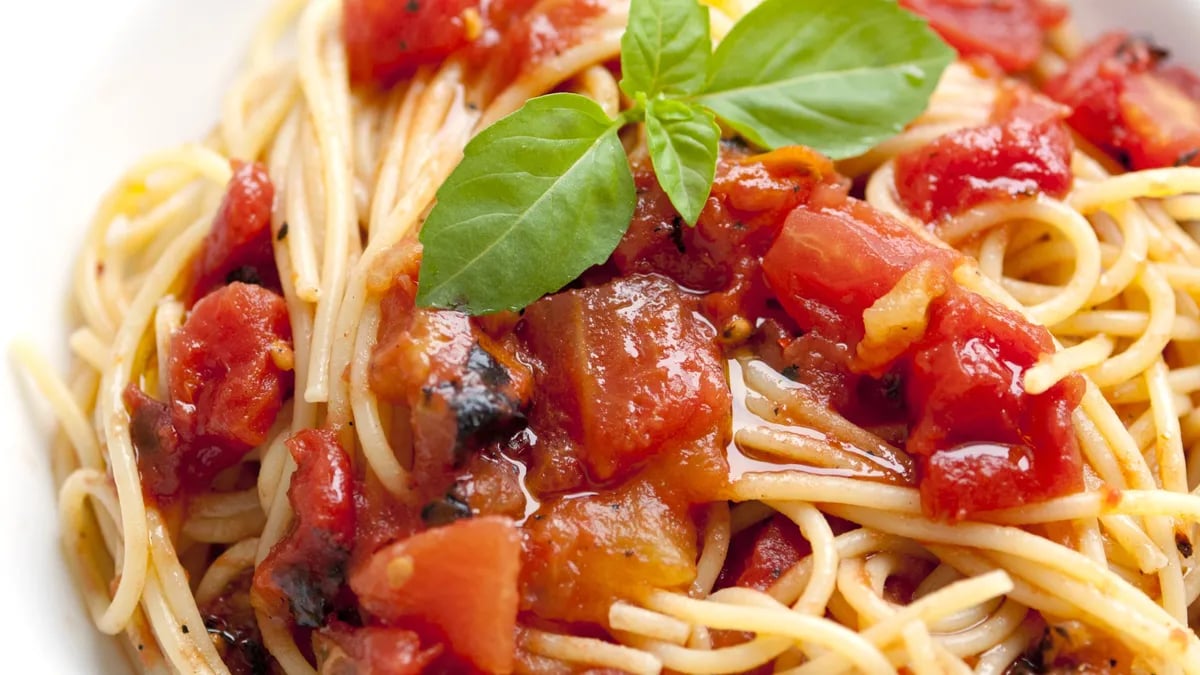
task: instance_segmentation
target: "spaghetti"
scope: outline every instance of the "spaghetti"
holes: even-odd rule
[[[834,672],[1005,673],[1021,662],[1047,667],[1085,663],[1119,672],[1200,673],[1200,641],[1192,627],[1200,589],[1193,548],[1200,515],[1200,407],[1200,246],[1195,239],[1200,167],[1146,168],[1166,150],[1136,154],[1129,172],[1082,139],[1065,166],[1066,190],[1018,199],[992,195],[944,218],[921,216],[905,200],[905,162],[943,137],[988,125],[1014,84],[971,59],[947,69],[926,111],[899,135],[836,167],[862,186],[865,204],[905,225],[932,253],[868,304],[857,358],[884,369],[911,346],[903,334],[934,334],[926,314],[946,293],[976,293],[1053,336],[1054,346],[1021,374],[1020,395],[1050,395],[1078,381],[1079,404],[1068,417],[1083,460],[1080,490],[1051,489],[1028,503],[930,513],[929,467],[905,449],[910,429],[856,422],[796,380],[764,344],[762,327],[716,301],[703,306],[727,351],[692,321],[685,294],[661,276],[620,275],[605,282],[649,307],[631,326],[676,345],[666,366],[694,374],[701,398],[653,413],[715,430],[734,409],[725,487],[704,494],[704,442],[688,436],[678,471],[700,495],[680,511],[645,482],[620,483],[623,438],[589,427],[604,449],[585,470],[601,486],[561,498],[560,454],[530,462],[504,445],[471,464],[472,498],[420,493],[432,400],[486,402],[486,420],[471,428],[522,438],[521,419],[547,420],[521,364],[503,357],[514,340],[547,360],[565,350],[548,327],[613,310],[605,285],[586,282],[515,315],[472,320],[417,308],[398,278],[415,285],[416,233],[471,137],[534,97],[553,90],[583,93],[611,116],[627,106],[612,69],[628,17],[627,2],[549,0],[512,10],[512,32],[486,36],[501,20],[459,1],[445,4],[470,40],[525,41],[508,53],[470,48],[395,75],[385,91],[350,84],[364,76],[345,22],[362,2],[279,0],[252,43],[248,65],[226,96],[219,127],[207,140],[150,156],[129,170],[105,198],[89,228],[73,279],[81,326],[69,337],[76,364],[62,381],[25,345],[17,351],[61,423],[52,454],[64,539],[93,619],[101,632],[124,635],[134,662],[146,672],[363,672],[382,667],[547,672],[605,668],[635,673]],[[200,393],[212,375],[180,355],[180,335],[209,313],[222,329],[261,337],[250,378],[278,396],[274,409],[239,410],[225,431],[184,431],[185,415],[152,412],[186,381]],[[388,360],[439,329],[473,337],[463,358],[484,360],[445,394],[402,387]],[[460,630],[487,631],[517,596],[472,598],[478,618],[446,617],[433,610],[446,584],[471,577],[516,579],[521,564],[521,619],[511,648],[460,638]],[[234,242],[211,269],[216,290],[196,288],[196,260],[213,246],[213,220],[256,210],[270,235],[260,252]],[[188,474],[153,452],[215,433],[234,434],[244,446],[231,462],[206,454],[211,473]],[[1052,80],[1079,51],[1067,29],[1050,30],[1051,51],[998,54],[1000,66]],[[627,549],[597,563],[570,542],[601,538],[586,522],[633,523]],[[718,189],[743,159],[820,170],[822,159],[803,154],[761,159],[730,145],[718,166]],[[422,523],[411,537],[387,536],[397,509],[418,492]],[[751,3],[711,2],[713,35],[725,34]],[[561,571],[583,559],[610,584],[597,590]],[[692,429],[682,424],[644,429],[663,448]],[[208,298],[263,310],[251,327]],[[629,358],[597,342],[583,358],[610,365]],[[421,567],[427,549],[464,577],[440,576]],[[357,494],[357,505],[302,497],[317,489]],[[906,2],[947,33],[938,2]],[[278,294],[239,281],[270,267]],[[806,176],[795,184],[815,193],[839,184]],[[643,138],[623,137],[634,163],[645,154]],[[1114,155],[1122,139],[1087,137]],[[959,49],[970,57],[990,50],[985,40]],[[523,521],[523,541],[499,533]],[[511,499],[503,487],[515,480],[526,489]],[[583,589],[563,601],[555,584]]]

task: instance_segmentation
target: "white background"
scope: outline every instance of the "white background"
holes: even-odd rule
[[[5,234],[0,241],[0,349],[19,336],[32,339],[60,366],[66,363],[64,300],[71,266],[88,218],[103,191],[123,169],[147,151],[198,138],[210,128],[218,114],[221,90],[234,73],[266,0],[70,0],[53,2],[7,1],[0,4],[0,222]],[[63,566],[57,538],[56,505],[45,452],[50,419],[6,361],[0,372],[0,587],[0,647],[6,661],[1,671],[62,674],[126,672],[120,653],[92,628]],[[1089,35],[1106,26],[1151,32],[1184,59],[1200,66],[1196,31],[1200,24],[1200,0],[1076,0],[1077,17]]]

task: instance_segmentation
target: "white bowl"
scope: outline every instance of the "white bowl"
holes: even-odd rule
[[[5,100],[0,107],[0,185],[4,185],[2,219],[8,243],[0,251],[4,319],[0,321],[0,347],[19,337],[34,340],[60,369],[67,363],[64,299],[79,239],[100,196],[122,170],[146,152],[201,137],[217,119],[222,91],[234,73],[266,0],[207,0],[203,2],[115,0],[99,3],[77,0],[66,3],[9,2],[0,7],[0,63],[4,63]],[[55,494],[46,455],[52,417],[9,366],[0,377],[4,405],[0,407],[0,541],[5,551],[0,557],[0,635],[7,660],[20,671],[59,674],[128,672],[128,666],[114,642],[94,630],[64,565],[59,544]],[[1200,67],[1200,45],[1195,40],[1195,27],[1200,25],[1200,0],[1075,0],[1076,21],[1088,36],[1116,26],[1152,34],[1181,60]]]

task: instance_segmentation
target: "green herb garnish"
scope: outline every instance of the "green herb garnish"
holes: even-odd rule
[[[897,133],[924,109],[940,76],[955,54],[919,18],[897,7],[895,0],[767,0],[742,18],[712,53],[707,11],[694,0],[633,0],[621,51],[622,89],[635,104],[614,120],[584,96],[562,93],[538,97],[477,135],[467,146],[462,161],[437,193],[437,201],[420,233],[424,251],[417,304],[480,314],[523,307],[571,282],[589,267],[605,261],[627,231],[637,200],[631,171],[617,132],[627,124],[644,122],[654,173],[675,208],[689,225],[695,224],[712,188],[720,138],[717,120],[762,149],[802,143],[834,158],[852,156]]]

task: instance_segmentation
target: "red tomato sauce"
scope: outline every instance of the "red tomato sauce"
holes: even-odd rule
[[[1071,377],[1042,395],[1025,394],[1020,376],[1053,346],[1046,330],[958,286],[951,275],[962,256],[931,244],[894,219],[849,196],[850,186],[827,159],[799,147],[756,156],[733,146],[723,148],[714,189],[695,228],[682,224],[647,168],[637,165],[639,201],[631,228],[610,260],[520,312],[481,317],[415,306],[421,248],[409,241],[393,261],[392,285],[381,294],[381,324],[370,359],[369,382],[395,433],[413,440],[399,456],[410,474],[409,491],[395,497],[338,443],[338,430],[303,430],[286,443],[297,466],[288,494],[296,522],[258,568],[249,591],[254,607],[290,619],[295,636],[327,664],[386,672],[509,672],[533,662],[518,641],[526,627],[566,627],[579,634],[605,636],[613,601],[635,601],[657,587],[685,591],[694,580],[706,505],[728,499],[732,401],[726,368],[728,346],[751,350],[856,424],[890,424],[918,466],[916,480],[927,512],[946,520],[1064,494],[1082,488],[1080,459],[1069,418],[1081,395],[1080,379]],[[289,324],[284,300],[267,287],[222,282],[196,302],[170,348],[167,401],[157,401],[133,387],[125,394],[143,480],[159,499],[205,487],[265,438],[291,389]],[[718,583],[765,589],[810,551],[794,524],[778,516],[736,537]],[[931,295],[922,330],[885,357],[865,357],[863,313],[915,268],[925,271]],[[972,171],[979,180],[1019,180],[1039,149],[1016,143]],[[1002,136],[1023,124],[1062,124],[1055,107],[1016,97],[996,118]],[[997,196],[925,182],[930,202],[956,209],[967,201]],[[942,175],[964,169],[917,156],[920,171]]]
[[[1074,146],[1069,130],[1063,121],[1069,111],[1025,89],[1014,86],[1001,92],[991,123],[946,134],[926,145],[898,156],[895,161],[895,185],[902,203],[910,213],[928,222],[940,220],[985,202],[1032,198],[1041,193],[1056,198],[1065,197],[1072,185],[1071,157]]]
[[[1046,329],[1032,325],[1014,313],[957,286],[948,278],[959,254],[931,245],[890,217],[859,201],[849,200],[839,208],[797,208],[762,263],[769,283],[800,328],[847,347],[826,356],[844,373],[870,375],[870,370],[894,378],[894,388],[904,399],[909,432],[904,448],[917,459],[924,510],[937,517],[958,519],[976,512],[1040,501],[1082,489],[1081,459],[1069,417],[1083,394],[1082,378],[1073,375],[1041,395],[1025,393],[1022,374],[1054,346]],[[943,292],[930,303],[924,335],[908,344],[889,364],[866,367],[855,347],[863,338],[862,312],[898,283],[902,275],[924,262],[946,278]]]
[[[1129,169],[1145,169],[1185,165],[1200,166],[1200,78],[1182,66],[1166,64],[1168,53],[1144,39],[1118,32],[1104,35],[1075,59],[1064,72],[1046,83],[1043,88],[1047,94],[1072,109],[1068,122],[1078,133]]]
[[[234,173],[210,230],[193,262],[189,305],[222,286],[237,281],[260,285],[277,292],[281,289],[272,247],[271,216],[275,191],[264,165],[233,161]]]
[[[1067,10],[1063,6],[1040,0],[900,0],[900,5],[928,19],[932,27],[965,58],[984,58],[992,61],[1005,71],[1014,72],[1027,70],[1034,64],[1043,49],[1046,30],[1062,22],[1067,17]]]
[[[286,441],[286,445],[297,466],[288,489],[288,498],[294,513],[293,527],[271,550],[268,556],[256,567],[251,600],[255,606],[273,616],[290,614],[301,627],[316,628],[324,625],[345,577],[345,567],[353,545],[355,532],[355,504],[350,459],[332,431],[305,429]]]
[[[586,21],[602,12],[601,3],[592,0],[346,0],[343,11],[343,32],[351,79],[357,85],[387,88],[426,65],[434,66],[459,53],[479,68],[492,65],[491,73],[501,84],[513,80],[523,71],[577,43]]]

